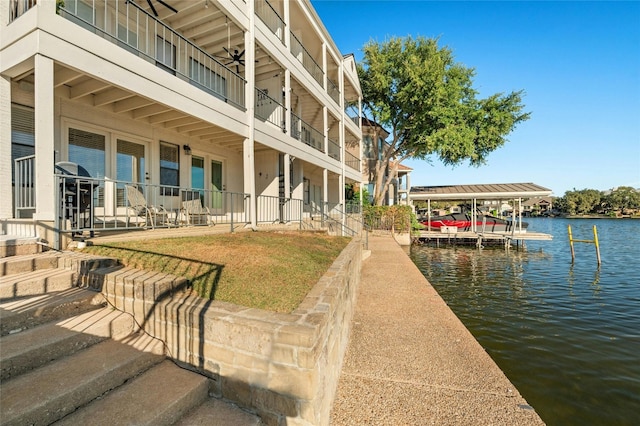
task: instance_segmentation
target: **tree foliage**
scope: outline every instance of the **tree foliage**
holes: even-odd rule
[[[554,206],[556,210],[571,215],[600,214],[604,214],[615,216],[622,214],[633,214],[640,210],[640,190],[625,186],[621,186],[612,190],[607,193],[593,189],[587,189],[568,191],[561,197],[554,200]]]
[[[363,108],[366,116],[390,131],[387,148],[379,154],[377,144],[373,143],[374,158],[381,158],[372,172],[375,184],[374,204],[380,205],[399,163],[409,157],[431,161],[434,156],[448,165],[457,165],[468,159],[470,165],[477,166],[484,164],[488,155],[506,142],[505,136],[511,132],[517,124],[528,119],[531,114],[523,112],[522,91],[495,94],[483,99],[477,98],[478,92],[472,87],[475,70],[455,62],[451,49],[438,46],[438,39],[420,38],[401,38],[393,37],[382,43],[370,41],[363,48],[363,61],[357,65],[363,96]],[[373,141],[378,140],[378,134],[373,134]],[[374,132],[379,133],[379,129],[374,125]]]

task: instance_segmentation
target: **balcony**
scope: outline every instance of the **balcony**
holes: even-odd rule
[[[336,160],[340,161],[341,157],[340,152],[340,147],[339,143],[328,137],[329,147],[328,153],[330,157],[335,159]]]
[[[349,167],[357,171],[361,171],[361,163],[360,159],[356,156],[347,151],[345,151],[345,164]]]
[[[335,101],[338,106],[340,105],[340,92],[338,87],[331,79],[327,78],[327,86],[328,84],[327,90],[330,97]]]
[[[9,5],[9,23],[12,22],[23,14],[30,9],[36,4],[36,0],[10,0]]]
[[[60,7],[59,14],[72,22],[106,39],[137,56],[141,57],[162,69],[241,110],[245,110],[245,88],[246,82],[243,77],[228,68],[214,57],[185,37],[144,10],[134,2],[123,0],[97,0],[87,3],[77,0],[68,0]],[[18,0],[19,4],[26,0]]]
[[[307,145],[312,147],[321,152],[325,153],[324,144],[324,137],[323,133],[317,130],[293,113],[291,115],[291,125],[292,127],[291,136]]]
[[[285,24],[284,20],[280,15],[267,0],[256,0],[255,5],[255,13],[264,24],[274,33],[284,46],[285,43],[284,37],[285,31]]]
[[[256,98],[255,117],[262,121],[270,123],[280,128],[284,131],[286,131],[286,127],[285,118],[286,110],[285,106],[269,96],[266,92],[256,88]]]
[[[303,66],[318,83],[322,87],[324,87],[323,81],[324,73],[321,66],[314,60],[312,56],[307,50],[299,39],[291,32],[291,54],[298,59]]]

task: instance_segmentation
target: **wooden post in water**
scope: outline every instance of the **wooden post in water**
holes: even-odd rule
[[[570,245],[572,261],[573,264],[575,260],[575,252],[573,242],[572,234],[571,225],[568,225],[568,233]]]
[[[598,238],[596,225],[593,225],[594,241],[594,242],[596,249],[597,260],[599,267],[601,264],[601,259],[600,254],[599,243]]]

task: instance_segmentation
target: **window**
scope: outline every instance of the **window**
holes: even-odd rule
[[[176,74],[176,47],[168,40],[161,36],[157,36],[156,43],[156,64],[157,66],[174,75]]]
[[[372,139],[371,136],[366,135],[365,137],[364,135],[364,145],[363,143],[364,158],[369,159],[373,159]]]
[[[106,139],[104,135],[81,130],[79,129],[69,128],[68,151],[68,160],[81,166],[88,172],[90,176],[97,178],[105,178],[105,157]],[[94,202],[94,207],[104,207],[104,189],[102,185],[98,188],[97,198]]]
[[[174,187],[172,188],[161,188],[161,195],[172,195],[177,196],[179,191],[179,146],[177,145],[165,142],[160,142],[160,184]]]
[[[191,57],[189,65],[189,74],[191,83],[219,97],[224,100],[226,97],[226,79],[220,75]]]

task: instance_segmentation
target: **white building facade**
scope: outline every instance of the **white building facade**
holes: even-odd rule
[[[31,223],[37,235],[53,243],[63,234],[144,226],[180,226],[191,223],[183,202],[199,200],[208,224],[229,222],[249,226],[275,222],[296,222],[306,215],[344,212],[344,185],[362,182],[362,134],[359,121],[361,93],[353,56],[340,53],[308,0],[163,0],[10,0],[0,3],[0,214],[5,233],[19,233]],[[132,187],[144,197],[145,206],[133,205]]]

